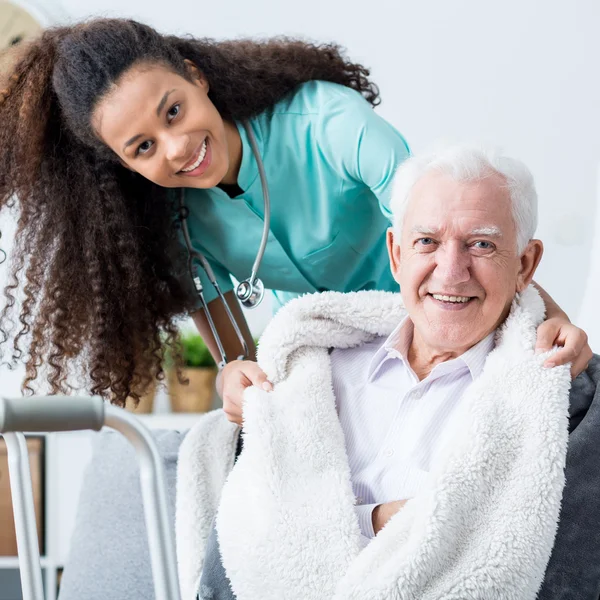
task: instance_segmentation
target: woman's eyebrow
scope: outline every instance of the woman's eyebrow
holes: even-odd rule
[[[173,92],[177,90],[171,89],[164,94],[157,108],[156,112],[157,116],[159,116],[167,100],[169,95]]]
[[[124,144],[123,149],[124,150],[129,146],[135,142],[135,141],[143,136],[143,134],[137,134],[131,138]]]
[[[158,117],[159,116],[166,103],[169,96],[172,92],[176,91],[175,87],[174,89],[168,90],[163,96],[157,107],[156,113]],[[137,134],[131,138],[124,144],[123,149],[124,150],[138,139],[144,135],[142,134]]]

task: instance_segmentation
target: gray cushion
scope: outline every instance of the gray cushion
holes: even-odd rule
[[[149,600],[155,597],[154,593],[137,460],[132,446],[121,434],[108,430],[100,433],[96,439],[93,456],[84,478],[69,558],[62,577],[59,600]],[[165,465],[171,521],[174,536],[174,518],[177,454],[186,431],[156,430],[152,432]]]

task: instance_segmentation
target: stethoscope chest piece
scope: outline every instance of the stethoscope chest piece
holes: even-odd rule
[[[258,278],[253,279],[249,278],[239,283],[236,289],[236,296],[243,306],[247,308],[254,308],[261,302],[264,296],[264,283]]]

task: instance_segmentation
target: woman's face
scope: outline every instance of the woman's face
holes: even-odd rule
[[[187,80],[165,66],[159,65],[139,65],[131,68],[98,104],[92,116],[92,124],[100,139],[113,150],[125,166],[163,187],[211,188],[220,183],[236,183],[241,157],[241,141],[235,125],[224,121],[208,96],[209,84],[192,66],[193,83]]]

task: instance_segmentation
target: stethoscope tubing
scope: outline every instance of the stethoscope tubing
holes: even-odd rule
[[[179,210],[184,240],[188,254],[188,268],[211,331],[217,345],[221,358],[218,366],[221,370],[228,362],[223,345],[203,294],[203,287],[194,262],[194,258],[200,263],[224,308],[244,352],[236,358],[242,360],[249,358],[249,349],[239,326],[221,290],[210,264],[202,253],[193,247],[187,221],[189,211],[185,205],[184,189],[181,188],[179,198]],[[239,290],[242,284],[250,285],[250,291],[256,286],[263,286],[257,275],[265,252],[270,230],[270,196],[264,166],[254,134],[248,122],[244,120],[243,125],[248,136],[253,154],[257,163],[263,195],[264,205],[264,225],[260,245],[252,269],[250,278],[239,283],[236,289],[236,297],[240,298]],[[252,308],[258,305],[262,299],[262,295],[251,305],[244,304]]]
[[[247,344],[236,320],[233,315],[229,306],[222,292],[210,265],[203,254],[194,249],[191,243],[187,221],[187,217],[181,218],[183,235],[188,251],[188,268],[203,310],[206,316],[213,337],[217,345],[221,360],[218,364],[219,371],[228,363],[225,350],[204,296],[202,283],[196,267],[193,262],[194,258],[199,261],[216,291],[219,299],[222,304],[238,338],[243,350],[242,354],[237,357],[238,360],[248,359],[249,351]],[[180,204],[180,209],[186,207]]]
[[[263,231],[260,244],[252,269],[250,280],[253,284],[257,277],[258,271],[265,252],[270,230],[270,219],[271,215],[270,200],[270,195],[263,162],[257,144],[255,137],[248,122],[244,120],[243,124],[249,139],[254,156],[257,163],[263,196],[264,206],[264,220]],[[257,306],[263,298],[256,304]]]

